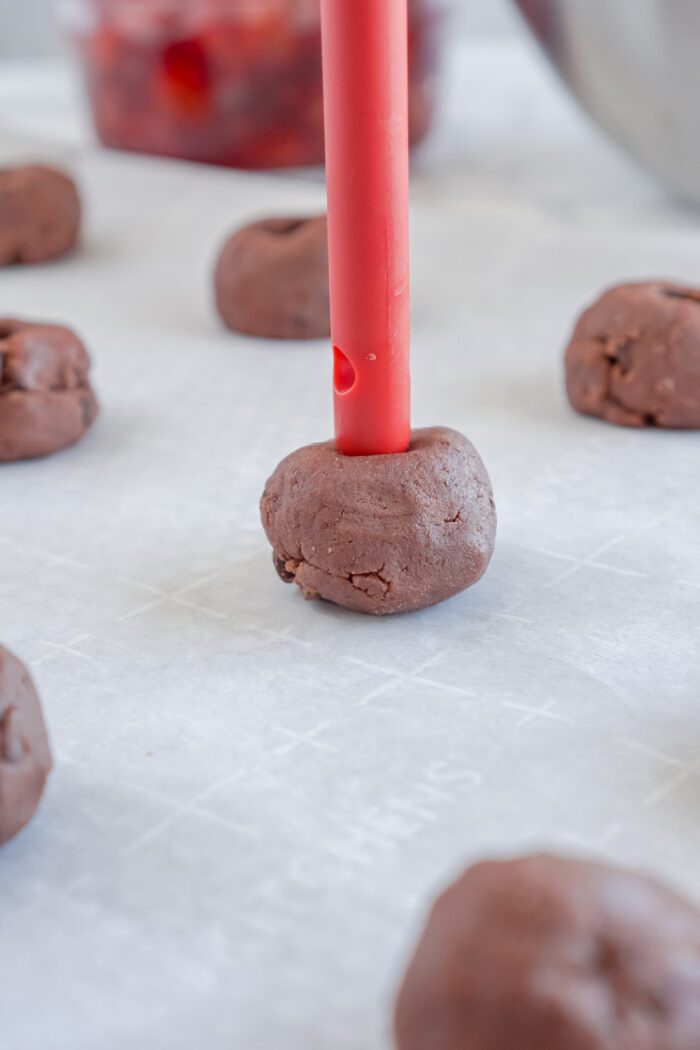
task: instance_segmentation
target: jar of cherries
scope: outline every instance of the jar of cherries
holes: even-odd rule
[[[320,0],[62,0],[68,28],[78,48],[98,137],[107,146],[242,168],[267,168],[319,164],[324,157],[320,21]],[[446,0],[408,0],[411,127],[411,142],[416,144],[427,134],[433,116]]]

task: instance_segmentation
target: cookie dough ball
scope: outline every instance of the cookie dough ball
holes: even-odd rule
[[[11,839],[29,823],[38,807],[52,763],[48,739],[37,692],[25,667],[7,650],[0,646],[0,846]]]
[[[578,411],[621,425],[635,427],[700,428],[700,290],[659,282],[617,286],[608,291],[581,316],[566,352],[566,386],[571,405]]]
[[[333,442],[302,448],[283,460],[268,482],[261,503],[262,522],[273,549],[274,564],[283,581],[297,583],[306,599],[322,598],[358,612],[380,615],[411,611],[431,606],[453,596],[477,582],[487,569],[495,546],[496,516],[490,481],[478,453],[464,436],[448,428],[415,430],[409,451],[403,454],[351,457],[339,454]]]
[[[56,259],[68,253],[76,244],[79,234],[81,215],[81,203],[75,182],[64,172],[48,167],[36,165],[16,168],[0,169],[0,265],[24,263],[40,263]]]
[[[467,872],[435,905],[399,996],[395,1021],[398,1050],[695,1050],[700,1046],[700,913],[688,903],[652,880],[631,872],[547,855],[506,862],[481,864]]]
[[[93,422],[97,413],[97,403],[88,379],[90,361],[84,346],[73,332],[66,328],[52,325],[28,323],[0,318],[0,463],[36,458],[51,454],[75,443],[82,438]]]
[[[224,245],[214,274],[217,309],[228,328],[253,336],[280,339],[310,339],[330,336],[330,326],[327,229],[326,217],[271,219],[257,222],[240,230]]]

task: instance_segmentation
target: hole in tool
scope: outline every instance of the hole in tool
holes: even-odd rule
[[[334,385],[335,389],[338,394],[346,394],[355,386],[356,376],[355,370],[351,362],[341,350],[336,346],[334,346]]]

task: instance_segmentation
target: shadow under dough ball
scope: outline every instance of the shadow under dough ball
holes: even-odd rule
[[[304,447],[286,458],[268,481],[261,503],[262,522],[272,547],[275,566],[283,581],[297,584],[307,599],[321,598],[355,611],[377,615],[406,612],[432,606],[470,587],[482,577],[491,559],[495,543],[496,515],[490,481],[478,453],[464,436],[445,427],[414,431],[411,448],[403,454],[352,457],[339,454],[333,442]]]
[[[550,856],[539,856],[512,861],[480,864],[470,870],[440,898],[434,908],[397,1000],[395,1027],[398,1050],[643,1050],[697,1050],[700,1045],[700,912],[657,882],[629,871]]]
[[[617,286],[608,291],[581,316],[566,352],[565,364],[567,392],[572,406],[581,413],[599,417],[615,424],[633,427],[650,426],[687,429],[700,428],[700,291],[667,283],[657,282]]]
[[[81,220],[81,202],[75,182],[66,174],[56,169],[36,165],[9,169],[0,169],[0,265],[41,263],[56,259],[68,253],[77,243]]]
[[[330,333],[327,220],[322,216],[313,218],[271,219],[257,222],[240,230],[229,239],[222,250],[215,272],[215,289],[217,308],[222,319],[229,328],[252,336],[281,339],[308,339],[328,337]]]
[[[10,462],[41,457],[54,453],[79,441],[94,421],[98,408],[88,377],[90,363],[86,349],[74,333],[63,327],[0,318],[0,462]]]
[[[4,648],[0,647],[0,845],[6,843],[27,825],[37,810],[52,763],[48,739],[37,692],[27,671],[20,661]]]

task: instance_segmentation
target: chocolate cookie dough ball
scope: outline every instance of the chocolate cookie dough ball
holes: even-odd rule
[[[48,455],[75,443],[82,438],[96,417],[97,403],[88,379],[90,361],[87,352],[77,336],[67,328],[52,325],[28,323],[0,318],[0,463],[36,458]]]
[[[48,739],[37,692],[25,667],[7,650],[0,646],[0,845],[6,843],[28,824],[37,810],[52,763]]]
[[[495,546],[496,516],[490,481],[478,453],[464,436],[448,428],[433,428],[415,431],[410,449],[403,454],[351,457],[339,454],[333,442],[304,447],[283,460],[268,482],[261,503],[262,522],[273,549],[274,563],[283,581],[297,583],[306,599],[322,598],[358,612],[380,615],[410,611],[431,606],[453,596],[477,582],[487,569]]]
[[[684,900],[650,879],[631,872],[549,856],[540,856],[508,862],[481,864],[467,872],[435,905],[399,996],[395,1021],[398,1050],[699,1050],[700,1044],[700,913]]]
[[[215,289],[218,312],[228,328],[253,336],[281,339],[310,339],[330,336],[327,222],[324,216],[315,218],[269,219],[255,223],[240,230],[225,245],[219,258],[215,274]]]
[[[56,169],[36,165],[16,168],[0,169],[0,265],[46,262],[63,256],[75,246],[79,234],[81,215],[81,203],[75,183],[68,175]]]
[[[660,282],[625,285],[612,288],[581,316],[566,352],[566,387],[571,404],[579,412],[601,418],[616,424],[633,427],[700,428],[700,290]]]

